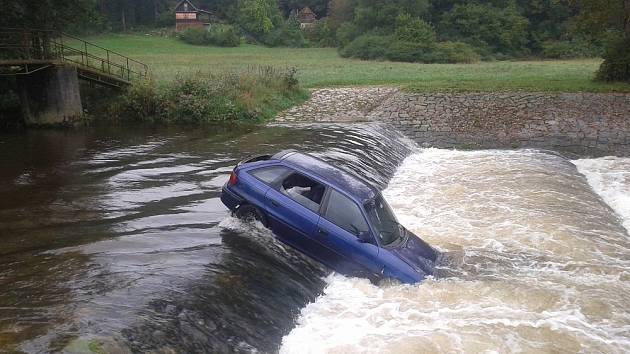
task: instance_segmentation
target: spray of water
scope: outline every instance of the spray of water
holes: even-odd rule
[[[471,152],[425,149],[408,157],[396,172],[384,194],[405,226],[447,254],[440,277],[415,285],[376,286],[364,280],[331,275],[324,294],[302,310],[296,328],[283,339],[282,353],[327,352],[335,353],[360,352],[386,353],[417,352],[627,352],[630,348],[630,271],[630,239],[616,216],[630,220],[625,201],[630,187],[627,161],[610,159],[577,161],[581,172],[587,175],[592,186],[619,214],[614,214],[570,161],[554,154],[535,151],[477,151]]]

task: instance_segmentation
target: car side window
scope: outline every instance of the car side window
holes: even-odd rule
[[[351,233],[356,235],[360,232],[365,232],[369,231],[368,225],[358,205],[349,198],[335,190],[331,190],[325,214],[325,218],[338,226]]]
[[[272,166],[270,167],[264,167],[256,169],[250,172],[251,175],[266,183],[270,185],[277,181],[288,174],[292,171],[288,168],[283,166]]]
[[[282,181],[279,191],[286,195],[290,198],[313,211],[318,212],[322,201],[325,190],[325,186],[299,173],[294,172]]]

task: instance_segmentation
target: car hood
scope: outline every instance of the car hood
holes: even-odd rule
[[[404,230],[404,237],[402,242],[391,250],[392,252],[405,262],[416,269],[423,271],[427,275],[433,275],[436,261],[437,261],[439,253],[427,243],[411,232],[405,229]]]

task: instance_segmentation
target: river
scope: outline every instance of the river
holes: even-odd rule
[[[618,353],[630,351],[630,158],[569,159],[553,152],[529,150],[462,151],[419,148],[393,129],[381,124],[311,125],[294,126],[178,128],[107,128],[70,131],[38,131],[0,136],[0,241],[0,350],[34,353],[54,351],[79,352],[90,348],[113,352],[335,352],[597,352]],[[275,152],[287,147],[307,151],[359,173],[381,188],[403,224],[446,254],[436,277],[417,285],[379,284],[337,275],[278,242],[260,225],[243,223],[231,217],[218,198],[232,167],[247,154]]]

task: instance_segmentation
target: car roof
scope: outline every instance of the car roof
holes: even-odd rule
[[[309,154],[303,153],[293,150],[284,150],[273,156],[272,159],[281,160],[301,168],[306,171],[314,174],[323,179],[332,185],[354,196],[358,201],[363,202],[374,199],[379,192],[366,181],[359,177],[349,172],[328,163],[316,157]]]

